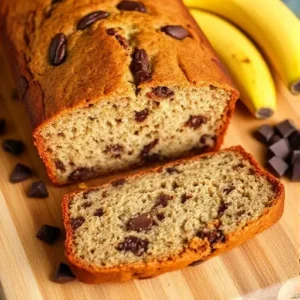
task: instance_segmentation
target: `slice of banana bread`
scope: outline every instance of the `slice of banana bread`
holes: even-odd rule
[[[108,280],[128,280],[134,278],[149,278],[165,272],[177,269],[211,257],[242,243],[257,233],[263,231],[277,221],[282,216],[284,200],[284,187],[276,178],[259,168],[255,160],[240,147],[234,147],[221,151],[179,161],[132,176],[116,180],[102,186],[71,194],[65,196],[63,202],[63,217],[67,235],[66,242],[66,254],[73,270],[79,280],[89,283],[96,283]]]

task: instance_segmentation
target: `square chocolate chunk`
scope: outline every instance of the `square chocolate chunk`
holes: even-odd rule
[[[288,157],[290,153],[290,147],[289,143],[287,139],[282,139],[277,142],[270,146],[269,146],[268,150],[269,154],[269,157],[271,157],[275,156],[280,157],[284,159]]]
[[[297,161],[292,167],[291,177],[292,181],[296,182],[300,182],[300,161]]]
[[[292,121],[288,120],[286,120],[276,125],[275,127],[277,131],[283,138],[287,138],[293,133],[297,130],[296,129]]]
[[[265,144],[268,144],[271,139],[273,136],[275,132],[274,128],[271,126],[267,124],[262,126],[261,126],[254,134],[256,138],[260,141]]]
[[[275,175],[279,177],[284,175],[287,171],[289,167],[289,166],[281,157],[277,157],[275,156],[269,160],[267,164],[267,168]]]

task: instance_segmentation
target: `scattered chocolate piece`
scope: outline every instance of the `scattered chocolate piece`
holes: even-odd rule
[[[128,42],[125,37],[124,37],[120,35],[116,35],[115,37],[119,43],[124,49],[128,49],[129,47]]]
[[[162,213],[157,213],[159,214],[156,214],[157,219],[160,221],[162,221],[165,217],[166,216]]]
[[[173,196],[168,195],[161,193],[157,198],[156,202],[154,206],[155,207],[159,206],[166,207],[168,205],[168,201],[174,198],[173,197]]]
[[[87,201],[82,204],[82,208],[87,208],[92,206],[92,202],[91,201]]]
[[[148,56],[145,50],[143,49],[138,49],[136,48],[132,55],[132,61],[130,65],[130,68],[135,77],[135,82],[137,85],[143,82],[149,81],[151,79],[152,75],[150,71],[150,66]]]
[[[262,126],[254,133],[254,134],[256,138],[260,141],[265,144],[268,144],[271,139],[273,136],[275,132],[274,128],[271,126],[267,124]]]
[[[270,157],[275,156],[280,157],[284,159],[288,157],[290,152],[290,148],[288,140],[284,139],[282,139],[277,142],[270,146],[269,146],[268,150],[269,154]]]
[[[106,149],[104,150],[108,153],[113,157],[116,158],[121,158],[121,154],[123,153],[124,149],[125,148],[121,145],[119,144],[116,144],[112,145],[107,145]]]
[[[170,168],[166,168],[166,172],[170,174],[174,174],[175,173],[179,174],[181,172],[177,171],[179,170],[174,167],[168,167]]]
[[[121,1],[117,6],[117,7],[119,10],[128,11],[135,11],[139,12],[146,13],[146,8],[143,3],[134,1]]]
[[[45,184],[43,181],[33,182],[27,194],[29,198],[45,198],[49,196],[46,185]]]
[[[85,222],[85,218],[81,216],[75,218],[71,218],[70,223],[73,231],[74,231],[78,228]]]
[[[83,30],[85,29],[98,20],[107,18],[109,15],[109,13],[105,11],[95,11],[85,16],[78,22],[77,27],[78,30]]]
[[[268,144],[269,145],[271,145],[277,142],[283,138],[279,135],[278,134],[274,134],[270,140]]]
[[[161,31],[174,38],[180,40],[182,40],[190,35],[188,31],[183,27],[179,25],[168,25],[161,28]]]
[[[62,33],[57,33],[51,41],[49,48],[49,55],[50,63],[54,66],[58,66],[64,62],[66,58],[66,51],[67,41],[66,36]]]
[[[4,139],[2,146],[4,151],[5,151],[12,154],[17,156],[21,155],[24,151],[25,150],[25,146],[23,142],[19,140],[9,139],[5,140]]]
[[[87,168],[81,167],[75,170],[68,176],[68,180],[72,182],[77,181],[84,181],[88,179],[91,171]]]
[[[42,226],[39,230],[36,235],[37,238],[47,243],[48,244],[53,244],[58,238],[60,234],[60,229],[57,227],[45,224],[46,225],[42,225]]]
[[[149,111],[147,108],[143,110],[138,112],[136,110],[135,113],[135,120],[138,122],[143,122],[147,117],[149,113]]]
[[[75,275],[73,274],[70,268],[67,264],[61,262],[56,272],[55,277],[55,281],[58,283],[64,283],[68,282],[73,281],[76,279]]]
[[[60,170],[61,172],[65,172],[66,170],[65,166],[61,160],[57,159],[56,161],[55,159],[55,165],[56,169]]]
[[[198,116],[190,116],[189,120],[185,123],[185,126],[187,126],[194,129],[194,130],[198,128],[203,124],[205,124],[208,120],[206,116],[200,115]]]
[[[159,87],[152,88],[151,91],[146,94],[147,97],[152,99],[153,98],[160,98],[164,99],[173,97],[175,95],[173,91],[167,87],[165,86],[157,86]]]
[[[299,161],[300,161],[300,150],[293,150],[291,153],[290,158],[290,162],[292,165]]]
[[[94,213],[94,216],[100,217],[104,214],[104,210],[101,208],[97,209]]]
[[[192,198],[192,195],[183,194],[181,197],[181,203],[184,204],[188,199]]]
[[[24,181],[32,176],[33,173],[31,169],[28,167],[20,163],[17,163],[10,176],[10,179],[9,179],[11,183],[16,183]]]
[[[5,119],[1,118],[0,121],[0,135],[3,135],[5,132],[6,127],[6,123]]]
[[[203,263],[205,261],[201,260],[199,260],[194,262],[190,264],[188,265],[190,266],[197,266]]]
[[[143,253],[147,251],[149,243],[149,241],[145,239],[145,240],[139,238],[134,236],[130,236],[125,238],[124,242],[118,244],[117,249],[119,251],[130,251],[137,256],[141,256]]]
[[[108,28],[106,31],[108,35],[112,36],[116,34],[116,30],[113,28]]]
[[[300,131],[295,132],[289,139],[290,143],[290,144],[294,150],[300,150]]]
[[[143,150],[141,152],[141,158],[144,159],[148,157],[149,156],[149,152],[150,152],[152,148],[154,148],[157,144],[159,140],[157,139],[154,140],[148,144],[144,146]]]
[[[238,164],[234,166],[233,165],[233,170],[238,170],[239,168],[243,168],[246,166],[242,163],[240,163]]]
[[[293,182],[300,182],[300,161],[297,161],[292,167],[292,173],[291,177]]]
[[[280,135],[284,138],[288,138],[290,135],[296,131],[296,129],[293,123],[289,120],[286,120],[276,125],[275,128]]]
[[[153,219],[152,219],[150,214],[145,213],[140,215],[139,215],[130,219],[128,222],[127,226],[127,230],[132,230],[138,232],[145,230],[147,230],[151,228],[153,224]]]
[[[221,216],[222,216],[228,207],[229,206],[225,203],[223,202],[225,201],[221,201],[218,209],[218,215]]]
[[[225,242],[226,239],[224,233],[220,230],[209,231],[206,229],[202,230],[204,231],[199,231],[197,234],[198,237],[202,239],[203,239],[207,238],[208,240],[211,244],[221,242]]]
[[[118,179],[112,182],[111,185],[115,187],[123,185],[126,181],[124,178],[120,178],[122,179]]]
[[[287,171],[289,166],[288,165],[281,157],[276,157],[276,156],[272,158],[267,162],[267,167],[274,175],[279,176],[283,176],[286,172]]]

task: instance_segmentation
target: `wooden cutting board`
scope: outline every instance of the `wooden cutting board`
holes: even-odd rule
[[[0,150],[0,281],[5,298],[10,300],[69,299],[94,299],[131,299],[172,299],[231,299],[242,296],[246,299],[277,299],[277,294],[285,282],[299,274],[297,254],[297,216],[300,198],[300,184],[284,181],[286,189],[286,198],[284,215],[278,224],[241,246],[227,253],[212,259],[196,267],[190,267],[149,280],[133,281],[125,283],[109,283],[96,286],[73,282],[62,285],[50,281],[60,261],[64,261],[63,238],[52,247],[38,240],[35,235],[42,224],[52,224],[62,228],[61,211],[60,205],[63,194],[79,187],[75,185],[62,188],[52,187],[47,178],[44,167],[32,144],[30,127],[21,102],[12,98],[14,86],[4,55],[0,57],[0,117],[4,117],[8,122],[8,132],[1,140],[8,138],[22,139],[27,144],[27,151],[20,157],[14,157]],[[251,132],[264,122],[253,119],[242,105],[238,105],[226,137],[225,146],[241,144],[262,163],[265,152],[264,147],[251,137]],[[278,81],[278,111],[270,123],[276,123],[285,118],[292,118],[300,128],[300,99],[290,95]],[[17,162],[22,162],[32,167],[36,173],[36,177],[23,183],[11,184],[8,180],[9,175]],[[47,181],[50,196],[46,199],[31,199],[26,197],[25,193],[32,181],[38,178]],[[110,178],[106,177],[88,182],[88,185],[104,182]]]

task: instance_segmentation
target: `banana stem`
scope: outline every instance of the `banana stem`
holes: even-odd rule
[[[290,87],[290,91],[295,95],[296,95],[300,94],[300,78],[299,80],[292,83]]]

